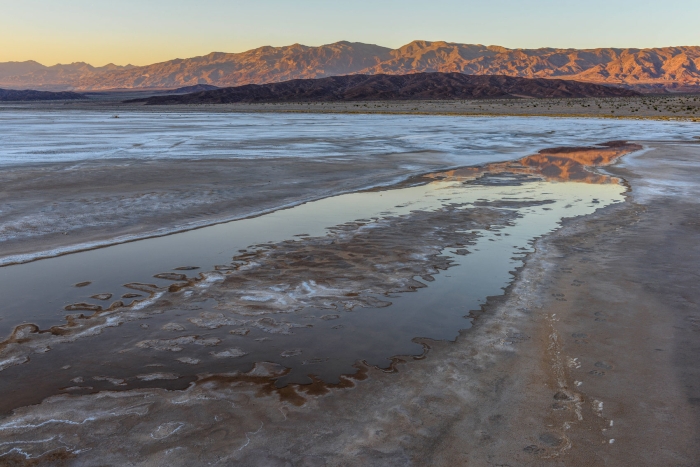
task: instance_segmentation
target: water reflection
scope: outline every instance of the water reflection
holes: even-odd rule
[[[501,294],[530,247],[532,240],[556,228],[562,218],[588,214],[603,206],[622,201],[624,189],[616,180],[589,170],[591,166],[609,163],[637,146],[611,143],[601,147],[543,151],[518,161],[432,174],[401,188],[343,195],[253,219],[17,266],[16,271],[65,270],[65,286],[43,292],[66,300],[62,305],[44,308],[36,324],[20,326],[0,348],[2,412],[61,392],[75,394],[146,387],[183,388],[204,374],[247,372],[259,361],[273,362],[289,370],[275,376],[275,385],[317,382],[339,383],[341,375],[354,373],[356,361],[388,368],[394,355],[420,355],[426,339],[454,339],[459,330],[470,327],[469,311],[479,309],[488,296]],[[96,264],[92,273],[75,274],[74,265]],[[66,305],[71,312],[66,322],[58,319],[57,311]]]
[[[541,150],[535,155],[524,157],[515,161],[489,164],[479,167],[467,167],[427,176],[434,179],[438,178],[446,180],[472,180],[483,174],[491,175],[505,173],[534,175],[553,182],[571,181],[594,184],[619,183],[619,179],[590,171],[590,167],[609,165],[621,156],[632,151],[641,150],[642,146],[636,144],[623,142],[608,142],[599,146],[563,148],[553,148]]]

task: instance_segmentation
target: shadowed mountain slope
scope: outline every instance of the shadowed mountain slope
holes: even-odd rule
[[[211,85],[205,84],[196,84],[198,85],[187,86],[166,91],[165,92],[169,94],[184,94],[205,91],[209,91],[219,89],[219,87]]]
[[[639,95],[633,91],[621,88],[553,79],[533,79],[502,76],[473,76],[456,73],[421,73],[402,75],[356,75],[338,76],[318,79],[298,80],[260,85],[247,85],[181,95],[162,96],[133,100],[127,102],[144,102],[150,105],[255,102],[334,101],[416,100],[431,99],[463,99],[517,97],[606,97]]]
[[[263,47],[240,53],[215,53],[187,59],[178,59],[141,67],[107,65],[99,69],[83,63],[45,67],[35,62],[0,63],[0,85],[7,87],[50,87],[65,89],[101,90],[121,88],[134,89],[154,88],[163,89],[205,84],[225,87],[354,74],[386,74],[397,75],[426,72],[454,72],[475,75],[501,75],[530,78],[556,78],[629,87],[644,91],[700,91],[700,46],[669,47],[645,49],[618,48],[582,49],[510,49],[502,47],[442,42],[416,41],[394,50],[374,45],[342,41],[317,47],[309,47],[298,44],[284,47]]]
[[[84,95],[72,92],[53,92],[29,90],[12,90],[0,89],[0,102],[13,101],[35,101],[58,100],[69,100],[88,99]]]

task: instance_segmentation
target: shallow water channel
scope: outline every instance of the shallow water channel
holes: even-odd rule
[[[312,374],[328,383],[336,383],[340,375],[355,373],[357,361],[387,369],[395,355],[422,355],[424,339],[453,339],[471,324],[470,311],[479,310],[489,296],[500,295],[531,248],[533,240],[557,228],[562,218],[581,216],[623,200],[624,186],[604,176],[577,182],[501,169],[460,175],[453,172],[418,178],[395,188],[342,195],[259,216],[182,233],[112,246],[0,269],[5,292],[0,331],[8,336],[19,323],[33,323],[42,331],[57,325],[55,332],[16,331],[5,350],[0,391],[3,396],[2,411],[40,400],[48,395],[63,392],[75,394],[146,387],[183,388],[202,375],[250,371],[255,362],[273,362],[289,369],[275,384],[308,383]]]

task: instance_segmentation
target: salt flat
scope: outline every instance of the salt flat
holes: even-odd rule
[[[210,113],[193,111],[179,112],[126,111],[117,115],[101,111],[0,108],[0,186],[0,265],[91,247],[184,230],[243,217],[341,193],[391,184],[418,173],[517,158],[546,147],[587,144],[619,139],[692,139],[694,123],[531,118],[465,118],[428,116]]]

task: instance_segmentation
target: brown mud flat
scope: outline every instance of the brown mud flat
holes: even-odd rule
[[[638,158],[652,168],[627,163],[607,170],[631,183],[630,202],[604,209],[586,218],[568,221],[563,229],[542,239],[506,296],[492,298],[471,329],[454,343],[431,342],[428,358],[397,361],[398,372],[389,373],[375,368],[360,368],[357,378],[329,391],[309,386],[302,405],[268,391],[258,378],[275,378],[285,370],[262,363],[243,375],[205,377],[182,392],[143,388],[124,392],[104,391],[94,395],[52,397],[35,406],[22,408],[0,421],[3,438],[15,448],[0,459],[9,464],[27,462],[26,454],[47,456],[28,461],[72,465],[188,465],[205,462],[256,465],[697,465],[700,428],[698,409],[700,378],[697,338],[700,315],[697,281],[700,252],[696,241],[700,226],[697,211],[700,148],[696,145],[661,145]],[[648,188],[647,180],[677,174],[679,165],[691,192],[689,197]],[[667,172],[656,170],[664,162]]]

